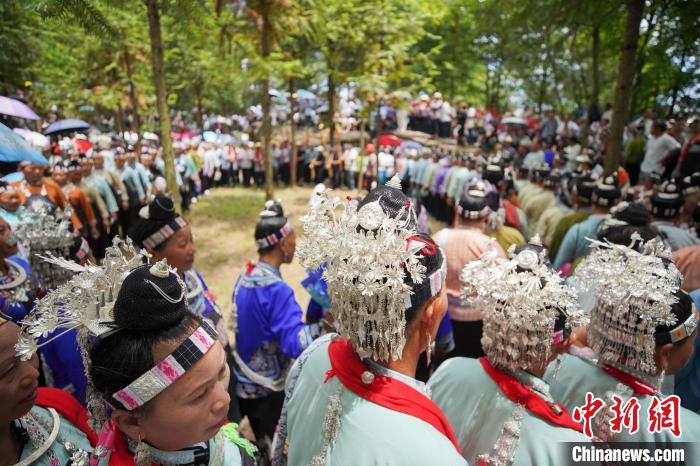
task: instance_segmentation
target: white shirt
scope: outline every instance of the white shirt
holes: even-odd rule
[[[252,168],[253,152],[245,148],[241,148],[238,152],[238,161],[241,168],[247,169]]]
[[[357,164],[357,160],[359,149],[357,148],[351,148],[346,150],[344,154],[344,169],[347,171],[352,171],[356,172],[358,169]]]
[[[379,171],[384,171],[386,178],[392,177],[395,172],[394,161],[394,156],[388,153],[380,152],[378,158],[379,167]]]
[[[439,118],[442,123],[450,122],[455,115],[455,112],[449,102],[445,101],[440,109],[439,114]]]
[[[644,159],[641,166],[641,171],[645,173],[650,173],[654,172],[659,173],[663,173],[664,167],[661,162],[668,152],[674,149],[680,148],[680,143],[666,133],[665,133],[658,137],[650,136],[650,137],[646,144]]]

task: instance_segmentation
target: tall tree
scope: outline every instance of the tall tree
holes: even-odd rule
[[[639,36],[639,30],[644,8],[644,0],[627,0],[626,6],[627,10],[627,15],[624,39],[620,55],[618,71],[618,76],[613,107],[613,119],[611,125],[608,148],[604,164],[605,174],[613,173],[619,167],[622,152],[623,132],[628,116],[628,109],[632,83],[634,78],[634,66]]]
[[[168,190],[172,195],[176,208],[180,210],[180,196],[176,178],[172,142],[171,127],[164,66],[164,57],[161,28],[161,11],[164,5],[158,0],[143,0],[147,8],[151,50],[151,59],[160,125],[160,140],[162,147],[162,156],[165,163],[165,173]]]

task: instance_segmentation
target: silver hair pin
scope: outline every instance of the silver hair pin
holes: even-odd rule
[[[182,301],[184,297],[184,290],[181,290],[180,296],[176,299],[171,297],[157,285],[153,282],[147,279],[146,278],[145,282],[151,285],[157,292],[160,295],[167,301],[173,304],[176,304]]]

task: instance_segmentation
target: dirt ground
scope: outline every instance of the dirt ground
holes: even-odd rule
[[[248,261],[257,260],[257,255],[253,235],[258,216],[264,205],[264,190],[249,188],[218,188],[211,191],[209,195],[201,197],[186,215],[192,224],[197,248],[195,267],[202,275],[207,285],[217,297],[217,301],[227,318],[233,286],[237,277]],[[306,212],[312,187],[276,188],[275,198],[280,200],[300,239],[302,228],[299,218]],[[309,301],[309,296],[300,283],[307,275],[296,259],[290,264],[282,266],[281,271],[283,278],[294,290],[297,300],[304,311]],[[333,193],[343,197],[347,195],[348,191],[338,190]]]

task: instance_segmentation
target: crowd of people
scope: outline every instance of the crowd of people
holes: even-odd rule
[[[175,156],[182,215],[167,192],[159,146],[150,140],[134,146],[119,142],[83,151],[66,143],[52,154],[50,166],[21,162],[21,180],[0,184],[0,389],[3,395],[0,454],[7,464],[146,465],[330,464],[559,465],[571,460],[562,443],[654,442],[667,447],[682,441],[689,456],[700,429],[699,363],[694,353],[700,300],[700,166],[700,123],[691,118],[686,126],[655,120],[651,114],[630,126],[623,166],[611,173],[605,173],[606,115],[585,134],[574,122],[547,120],[531,128],[495,126],[493,136],[475,135],[474,146],[368,145],[298,146],[295,158],[289,141],[272,146],[275,183],[292,184],[291,163],[297,162],[298,182],[314,184],[308,211],[295,226],[279,201],[266,201],[250,240],[257,252],[241,271],[233,271],[231,304],[219,304],[194,266],[197,251],[186,212],[197,197],[218,186],[263,184],[260,149],[256,143],[177,142]],[[312,299],[304,311],[281,270],[296,258],[308,272],[303,284]],[[336,198],[332,190],[345,185],[355,196]],[[238,422],[247,419],[253,436],[239,432]],[[640,416],[635,430],[629,416]]]

